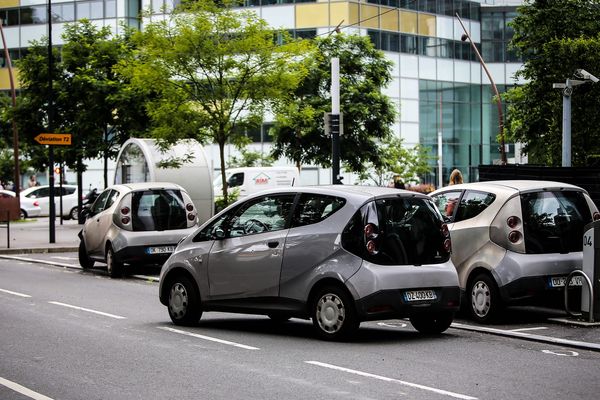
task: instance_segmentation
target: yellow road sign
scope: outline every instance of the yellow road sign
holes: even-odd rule
[[[34,138],[39,144],[48,145],[71,145],[71,139],[72,135],[68,133],[64,134],[50,133],[41,133]]]

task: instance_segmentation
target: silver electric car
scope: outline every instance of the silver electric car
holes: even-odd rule
[[[429,196],[390,188],[335,185],[331,186],[281,188],[258,193],[235,203],[218,214],[181,242],[161,270],[159,296],[174,323],[180,325],[196,325],[204,311],[220,311],[266,315],[276,321],[285,321],[292,317],[311,319],[316,330],[323,339],[334,340],[346,337],[358,328],[361,321],[408,317],[419,332],[440,333],[448,328],[459,305],[460,293],[456,271],[450,259],[451,244],[447,227]]]
[[[156,264],[164,262],[174,250],[178,242],[197,228],[197,213],[193,203],[187,192],[181,186],[171,183],[157,182],[114,185],[104,190],[93,203],[83,228],[80,232],[79,261],[82,268],[91,268],[96,261],[106,261],[109,276],[114,277],[121,275],[125,264]]]
[[[505,304],[525,304],[561,305],[566,276],[574,269],[581,268],[584,226],[593,220],[600,219],[599,211],[585,190],[579,187],[563,183],[547,181],[523,181],[515,180],[471,183],[449,186],[430,193],[440,211],[447,219],[453,243],[452,259],[457,269],[461,288],[465,295],[463,304],[475,320],[482,323],[494,321]],[[578,276],[573,282],[573,286],[582,285]]]

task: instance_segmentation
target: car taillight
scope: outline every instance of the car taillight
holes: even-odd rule
[[[514,244],[515,243],[519,242],[522,236],[520,232],[515,230],[513,230],[508,234],[508,238],[510,242]]]
[[[130,222],[130,218],[126,216],[125,216],[121,218],[121,222],[125,225],[129,223]]]
[[[520,223],[520,219],[516,216],[510,216],[507,220],[507,224],[511,229],[515,229]]]
[[[367,251],[370,255],[374,255],[378,254],[378,251],[376,243],[372,240],[369,240],[366,245]]]
[[[593,215],[593,220],[595,221],[600,220],[600,212],[594,212]]]
[[[192,221],[195,220],[196,216],[194,214],[190,213],[187,216],[188,220]]]
[[[34,201],[33,205],[37,207],[38,205],[39,207],[39,202],[38,201]]]
[[[374,239],[378,236],[377,229],[376,225],[372,223],[368,223],[364,228],[364,234],[367,239]]]
[[[130,210],[129,207],[125,206],[126,207],[121,208],[121,214],[125,215],[129,214]]]
[[[445,251],[447,252],[451,252],[452,247],[451,244],[451,239],[448,238],[444,240],[443,245]]]
[[[186,209],[188,212],[192,212],[194,209],[194,208],[193,204],[189,203],[187,204],[186,205]]]
[[[449,229],[446,223],[441,225],[441,230],[442,234],[444,237],[448,237],[449,235]]]

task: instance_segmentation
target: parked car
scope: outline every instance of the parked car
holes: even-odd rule
[[[247,167],[227,169],[225,173],[227,188],[229,193],[237,191],[240,199],[260,191],[280,187],[294,186],[299,184],[299,170],[295,167],[285,167]],[[222,196],[222,178],[220,172],[214,181],[214,190],[215,196]]]
[[[557,301],[562,299],[566,276],[573,270],[582,266],[582,240],[585,224],[600,219],[600,214],[586,191],[579,187],[559,182],[514,180],[471,183],[449,186],[435,191],[430,194],[442,214],[446,216],[453,243],[452,259],[458,271],[460,286],[466,297],[463,302],[475,321],[483,323],[493,321],[505,305]],[[581,286],[581,279],[572,281]]]
[[[347,186],[335,186],[278,188],[252,195],[231,205],[201,226],[196,232],[182,241],[160,271],[160,302],[167,306],[171,320],[178,325],[192,325],[198,322],[203,312],[214,310],[268,315],[274,321],[285,321],[292,317],[311,319],[321,339],[334,340],[348,336],[357,329],[361,321],[408,317],[416,329],[424,333],[441,333],[448,328],[459,305],[460,293],[456,271],[450,260],[451,245],[447,228],[430,198],[425,195],[390,188]]]
[[[41,209],[38,200],[28,198],[24,198],[20,197],[20,218],[22,219],[39,216],[41,213]],[[0,190],[0,197],[8,197],[15,198],[16,196],[15,192],[8,190]]]
[[[60,200],[62,196],[62,215],[65,220],[71,218],[72,212],[77,210],[77,185],[62,184],[62,192],[59,185],[54,185],[55,214],[60,217]],[[21,201],[24,198],[33,200],[37,200],[41,209],[39,216],[48,216],[50,212],[49,198],[50,194],[50,187],[46,185],[44,186],[36,186],[25,189],[20,192]]]
[[[125,264],[158,264],[164,262],[174,250],[178,242],[197,228],[197,212],[187,192],[180,186],[172,183],[158,182],[119,184],[107,188],[100,194],[91,207],[83,228],[80,232],[79,261],[82,268],[92,268],[96,260],[106,262],[109,275],[115,277],[121,275]]]

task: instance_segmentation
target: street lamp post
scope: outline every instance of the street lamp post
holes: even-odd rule
[[[467,30],[463,22],[458,13],[455,14],[462,28],[465,33],[461,36],[461,40],[465,41],[468,39],[481,65],[486,73],[491,84],[496,97],[497,103],[499,123],[500,148],[501,164],[506,166],[507,162],[505,148],[504,128],[503,115],[503,110],[501,101],[499,93],[495,83],[488,69],[479,52]]]

